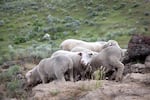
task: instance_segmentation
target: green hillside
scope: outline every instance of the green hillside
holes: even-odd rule
[[[150,35],[150,0],[0,0],[0,59],[0,63],[7,60],[16,59],[22,57],[31,55],[35,56],[39,56],[43,58],[48,56],[53,51],[57,50],[60,43],[64,40],[68,38],[74,38],[83,40],[88,41],[94,41],[114,39],[118,41],[121,47],[125,48],[132,34],[138,33],[139,34],[145,34]],[[45,39],[47,40],[42,39],[47,32],[50,36],[50,39]]]

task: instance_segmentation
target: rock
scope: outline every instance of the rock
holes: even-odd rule
[[[149,16],[150,14],[150,12],[144,12],[145,17],[146,16]]]
[[[42,40],[50,40],[50,35],[48,33],[44,34],[44,36],[42,38]]]
[[[146,56],[150,55],[150,36],[139,35],[135,34],[137,35],[133,35],[128,44],[128,50],[127,50],[129,58],[127,59],[131,62],[132,61],[137,61],[137,60],[142,62],[143,61],[145,60]]]
[[[150,73],[150,67],[146,67],[145,64],[138,63],[136,64],[129,63],[125,65],[124,71],[124,75],[128,74],[129,73],[144,73],[142,74],[146,73]]]
[[[126,83],[131,82],[142,83],[149,84],[150,86],[150,73],[145,74],[135,73],[130,73],[132,74],[128,74],[123,78],[123,82],[128,82]]]

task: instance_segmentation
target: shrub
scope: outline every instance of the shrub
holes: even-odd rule
[[[26,49],[28,50],[26,50],[27,52],[30,56],[44,58],[49,57],[49,56],[51,53],[51,45],[49,44],[44,44],[40,45],[34,45]],[[43,53],[43,51],[44,51],[44,52]]]
[[[66,23],[65,26],[68,30],[75,31],[79,29],[80,27],[80,21],[78,20],[76,20],[70,23]]]
[[[7,68],[7,70],[0,73],[0,83],[3,84],[5,83],[6,89],[6,91],[7,95],[6,95],[7,97],[16,98],[22,98],[22,99],[26,97],[27,95],[27,93],[23,90],[23,86],[24,82],[23,80],[17,78],[18,73],[20,73],[20,66],[14,65],[15,66],[10,66],[8,70]]]
[[[140,6],[140,4],[136,2],[134,2],[134,5],[133,3],[132,8],[136,8],[136,7]]]
[[[96,11],[103,11],[107,9],[107,7],[105,5],[101,4],[100,4],[96,7]]]
[[[98,12],[97,11],[93,11],[91,12],[87,15],[91,18],[95,16],[98,16]]]
[[[4,38],[0,37],[0,41],[4,41]]]
[[[91,26],[95,25],[95,22],[87,20],[86,19],[83,23],[88,25]]]
[[[17,95],[16,92],[20,86],[18,85],[20,84],[18,80],[15,80],[7,83],[7,88],[8,96],[13,97],[15,97]]]
[[[67,16],[64,18],[64,22],[72,22],[74,20],[71,16]]]
[[[27,41],[25,37],[23,36],[16,36],[13,40],[15,44],[18,44],[23,43]]]
[[[38,33],[33,31],[31,31],[27,32],[28,33],[24,36],[27,42],[28,39],[29,40],[31,40],[32,39],[38,35]]]
[[[106,17],[110,15],[110,13],[105,11],[104,11],[102,12],[101,13],[102,17]]]
[[[62,21],[58,18],[54,17],[53,16],[49,14],[47,17],[47,22],[49,25],[53,25],[53,23],[57,23]]]
[[[6,82],[8,82],[14,79],[14,75],[15,75],[20,71],[20,67],[16,65],[14,66],[12,66],[8,69],[6,70],[8,71],[0,73],[0,79],[1,83]]]
[[[35,20],[33,24],[33,31],[37,32],[41,31],[41,27],[44,25],[40,22],[42,21],[36,20]]]
[[[15,48],[9,49],[9,53],[12,59],[16,59],[29,58],[27,57],[32,58],[42,58],[40,59],[47,57],[49,57],[50,53],[51,55],[52,47],[50,43],[41,44],[37,44],[36,42],[31,43],[34,45],[27,47],[25,48],[27,49],[19,48]]]
[[[126,4],[124,3],[122,3],[118,5],[114,5],[113,8],[115,10],[119,10],[125,7]]]

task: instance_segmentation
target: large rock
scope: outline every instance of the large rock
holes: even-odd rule
[[[133,35],[128,44],[128,50],[127,50],[129,58],[128,60],[132,61],[139,60],[144,61],[146,57],[146,56],[150,55],[150,36],[138,35]]]

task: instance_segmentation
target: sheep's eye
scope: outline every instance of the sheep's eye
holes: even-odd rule
[[[88,55],[92,56],[94,54],[91,53]]]

